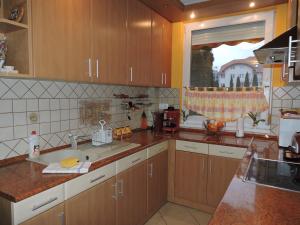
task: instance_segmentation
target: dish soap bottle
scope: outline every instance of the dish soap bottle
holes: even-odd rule
[[[37,131],[32,131],[31,135],[29,137],[29,158],[34,159],[34,158],[38,158],[40,154],[39,138],[36,132]]]

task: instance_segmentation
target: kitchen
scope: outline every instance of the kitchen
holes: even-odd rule
[[[0,192],[0,225],[20,224],[25,225],[49,224],[53,225],[100,224],[108,225],[195,224],[300,224],[298,209],[300,205],[299,182],[299,121],[300,95],[297,54],[298,0],[273,0],[253,1],[235,0],[230,3],[219,0],[200,1],[96,0],[1,0],[0,15]]]

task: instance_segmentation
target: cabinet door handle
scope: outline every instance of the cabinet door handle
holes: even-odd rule
[[[92,77],[92,67],[91,58],[89,58],[88,61],[88,76],[91,77]]]
[[[65,213],[63,212],[62,211],[59,215],[61,223],[61,225],[65,225]]]
[[[153,176],[153,163],[152,163],[148,166],[150,166],[150,170],[149,175],[151,179]]]
[[[205,159],[203,157],[202,162],[202,169],[204,172],[205,168]]]
[[[134,160],[131,162],[133,164],[141,160],[141,158],[138,158]]]
[[[165,72],[165,86],[167,83],[167,74]]]
[[[53,202],[57,200],[58,198],[59,197],[54,197],[52,198],[51,198],[47,201],[35,206],[33,206],[32,211],[35,211]]]
[[[99,77],[99,59],[97,59],[96,62],[96,76],[98,80]]]
[[[117,200],[118,196],[118,182],[117,182],[111,186],[114,188],[114,195],[112,195],[112,198]]]
[[[212,172],[212,165],[210,164],[212,164],[210,159],[209,162],[209,173],[211,176]]]
[[[105,177],[107,175],[102,175],[98,177],[91,180],[90,179],[90,183],[93,183]]]
[[[161,77],[162,79],[161,80],[162,86],[164,83],[164,74],[162,72]]]
[[[133,69],[134,68],[130,67],[130,81],[133,82]]]
[[[118,191],[118,195],[119,193],[121,197],[122,196],[124,195],[124,181],[123,180],[119,180],[118,182],[120,185],[120,187]]]

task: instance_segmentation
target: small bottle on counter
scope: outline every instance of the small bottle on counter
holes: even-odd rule
[[[40,154],[40,152],[39,137],[36,132],[37,131],[32,131],[31,135],[29,137],[29,158],[34,159],[34,158],[38,158]]]

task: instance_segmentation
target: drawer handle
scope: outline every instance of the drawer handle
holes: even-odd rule
[[[134,160],[133,159],[132,164],[133,164],[141,160],[141,158],[138,158]]]
[[[57,198],[59,197],[55,197],[53,198],[52,198],[45,202],[35,206],[33,206],[32,211],[35,211],[53,202],[59,199]]]
[[[220,151],[220,153],[225,154],[231,155],[235,153],[232,152],[222,151]]]
[[[91,180],[90,179],[90,183],[93,183],[105,177],[107,175],[102,175],[98,177]]]
[[[183,146],[183,147],[192,149],[196,150],[197,148],[192,146],[184,145]]]

